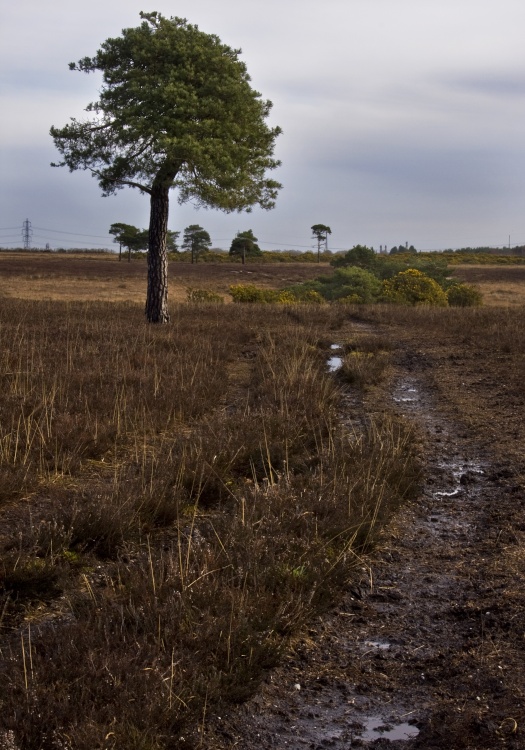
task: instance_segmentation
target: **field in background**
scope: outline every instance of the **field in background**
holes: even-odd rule
[[[40,300],[133,302],[144,305],[146,290],[146,263],[144,259],[134,259],[129,264],[124,256],[120,263],[116,255],[88,255],[29,253],[7,253],[0,253],[0,297]],[[228,303],[231,299],[228,293],[230,285],[242,283],[254,284],[264,288],[279,288],[313,279],[331,272],[331,266],[325,263],[317,264],[290,263],[266,264],[249,263],[245,266],[235,263],[198,263],[194,265],[176,262],[170,264],[170,301],[175,302],[185,301],[187,288],[210,290],[221,294]],[[476,285],[484,295],[483,304],[489,306],[519,306],[525,304],[525,265],[474,265],[451,266],[451,275],[463,282]]]
[[[146,259],[133,259],[129,264],[124,257],[119,263],[118,256],[45,254],[41,253],[0,253],[0,297],[40,300],[133,302],[144,304],[146,292]],[[176,262],[169,265],[169,300],[175,302],[185,301],[187,288],[198,288],[214,291],[224,296],[225,301],[230,301],[228,290],[230,285],[242,283],[256,284],[263,287],[280,288],[312,279],[331,270],[328,264],[303,264],[299,263],[261,264],[250,263],[243,267],[240,263],[222,264],[201,263],[193,264]]]
[[[452,270],[452,275],[461,281],[477,286],[483,295],[483,304],[487,306],[505,306],[512,307],[525,305],[525,266],[518,265],[508,266],[467,265],[463,266],[457,265]]]

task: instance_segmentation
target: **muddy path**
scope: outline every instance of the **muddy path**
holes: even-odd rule
[[[373,555],[363,560],[360,572],[335,611],[317,621],[294,645],[280,668],[269,676],[258,695],[231,715],[211,718],[204,746],[208,748],[288,748],[295,750],[330,748],[341,750],[355,747],[487,750],[525,747],[522,722],[525,718],[523,575],[523,493],[513,480],[513,472],[447,410],[443,410],[429,374],[429,363],[410,353],[399,354],[389,406],[420,426],[427,463],[425,484],[417,501],[402,509],[387,530]]]

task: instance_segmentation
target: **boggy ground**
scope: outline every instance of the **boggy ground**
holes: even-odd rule
[[[269,676],[258,695],[231,715],[211,717],[206,748],[333,748],[374,747],[437,750],[487,750],[525,747],[525,679],[523,673],[525,596],[523,416],[524,393],[519,374],[524,353],[518,318],[492,311],[403,312],[373,311],[362,325],[388,336],[394,347],[395,368],[387,388],[376,388],[364,397],[370,411],[394,407],[420,425],[427,460],[425,485],[419,499],[400,511],[373,555],[362,560],[360,575],[330,616],[321,618],[296,642],[280,668]]]

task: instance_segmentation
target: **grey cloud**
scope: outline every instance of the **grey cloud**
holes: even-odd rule
[[[521,154],[517,164],[516,153],[502,149],[467,149],[450,147],[413,147],[406,141],[403,145],[394,143],[354,148],[325,159],[324,163],[329,171],[340,172],[374,181],[378,185],[396,185],[397,189],[413,194],[432,196],[442,195],[448,200],[467,195],[488,195],[498,198],[517,189],[519,166],[525,167],[525,154]]]
[[[314,0],[290,0],[287,4],[277,0],[255,0],[242,4],[228,0],[180,0],[176,9],[166,0],[159,0],[158,9],[166,15],[181,15],[234,46],[241,46],[254,86],[275,103],[270,120],[284,129],[275,150],[284,167],[273,175],[285,184],[274,212],[256,211],[248,217],[209,211],[196,214],[190,205],[178,207],[174,195],[170,223],[176,230],[196,221],[206,227],[214,239],[233,236],[237,230],[252,227],[259,238],[309,245],[311,224],[319,221],[333,226],[333,245],[347,247],[357,242],[398,244],[406,240],[431,247],[492,243],[499,234],[523,235],[525,148],[521,125],[525,111],[525,67],[521,68],[523,0],[505,0],[506,14],[486,0],[465,0],[461,3],[410,0],[378,0],[374,3],[328,0],[320,11]],[[11,226],[27,217],[38,225],[103,234],[114,220],[146,226],[149,202],[130,189],[115,198],[102,199],[96,183],[86,174],[51,169],[48,162],[57,158],[48,134],[50,124],[62,125],[72,116],[82,117],[85,105],[97,98],[98,83],[94,77],[69,72],[67,63],[85,54],[93,54],[103,40],[138,22],[139,0],[93,1],[90,6],[73,7],[64,0],[44,5],[40,0],[30,0],[6,9],[3,54],[4,109],[0,225]]]
[[[525,94],[525,71],[502,73],[495,73],[490,70],[485,73],[482,72],[475,74],[446,78],[442,82],[450,88],[469,93],[480,94],[501,98],[522,98]]]

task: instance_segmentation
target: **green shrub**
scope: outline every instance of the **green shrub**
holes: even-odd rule
[[[311,282],[296,286],[292,289],[301,300],[306,293],[313,293],[326,300],[358,304],[375,302],[378,298],[382,289],[380,281],[371,271],[355,266],[343,268],[337,268],[332,275],[321,277]]]
[[[367,270],[359,267],[350,267],[336,270],[333,277],[332,288],[332,298],[340,300],[351,301],[355,303],[371,303],[376,301],[381,291],[381,283],[374,274]]]
[[[415,306],[420,305],[425,305],[448,306],[447,296],[444,290],[440,287],[438,283],[425,274],[418,270],[412,268],[399,273],[391,279],[383,282],[383,290],[382,297],[384,301]]]
[[[312,304],[320,304],[324,301],[322,296],[314,290],[307,288],[307,286],[284,290],[263,289],[252,285],[239,284],[230,286],[230,292],[234,302],[245,303],[266,303],[289,304],[305,303]]]
[[[302,289],[296,286],[292,291],[295,297],[295,300],[303,303],[314,304],[324,304],[325,300],[321,294],[317,291],[313,289]]]
[[[447,291],[447,298],[450,306],[464,307],[479,306],[482,304],[482,294],[477,288],[471,285],[463,283],[454,283]]]
[[[235,303],[264,303],[277,302],[279,293],[276,290],[264,289],[248,284],[238,284],[236,285],[231,285],[229,291]]]
[[[399,254],[392,256],[378,256],[377,261],[373,269],[376,276],[382,280],[390,279],[399,273],[411,269],[416,269],[435,281],[441,286],[443,286],[448,276],[448,268],[447,259],[442,257],[435,253],[423,255],[421,254],[414,255],[404,254]]]
[[[356,245],[352,249],[347,251],[345,255],[336,257],[331,261],[331,265],[338,267],[343,267],[352,266],[364,268],[371,268],[375,266],[377,260],[377,256],[373,249],[360,245]]]

